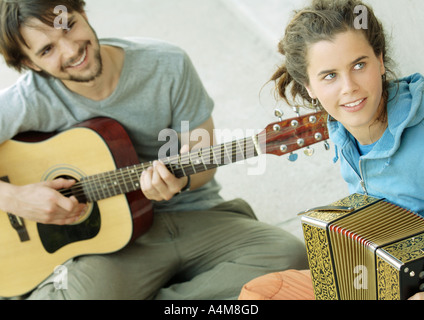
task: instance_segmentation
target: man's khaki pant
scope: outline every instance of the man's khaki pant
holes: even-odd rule
[[[177,300],[187,299],[196,300],[237,299],[244,284],[257,277],[273,272],[289,269],[301,269],[307,267],[306,251],[302,242],[284,230],[257,221],[255,216],[248,204],[238,199],[220,205],[208,211],[201,211],[155,214],[153,225],[149,232],[142,236],[134,243],[119,252],[107,255],[79,257],[67,263],[67,284],[61,289],[55,284],[53,276],[30,295],[27,299],[111,299],[115,300],[126,299],[154,299]]]

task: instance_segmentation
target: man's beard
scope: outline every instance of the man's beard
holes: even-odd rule
[[[95,69],[91,74],[84,76],[73,75],[69,75],[69,79],[66,80],[71,81],[82,83],[85,83],[93,81],[101,75],[103,71],[103,65],[101,56],[100,51],[100,46],[99,49],[94,52],[94,59]],[[81,51],[83,51],[78,55],[80,56],[82,55],[84,50],[86,50],[87,46],[86,44]]]
[[[94,58],[95,70],[91,74],[83,76],[75,75],[68,74],[68,77],[64,78],[60,78],[50,73],[43,69],[37,72],[40,75],[47,78],[49,77],[56,78],[60,80],[68,81],[72,81],[80,83],[87,83],[93,81],[101,75],[103,71],[103,64],[100,51],[100,45],[97,39],[97,48],[94,53]],[[88,45],[91,43],[88,40],[81,49],[77,56],[82,56],[84,50],[88,50]],[[61,69],[62,73],[66,73],[66,67],[73,63],[67,62]]]

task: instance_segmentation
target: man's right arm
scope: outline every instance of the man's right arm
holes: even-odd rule
[[[71,180],[60,179],[52,181],[48,181],[32,184],[22,186],[18,186],[0,181],[0,210],[13,214],[22,218],[45,224],[66,225],[74,223],[78,221],[84,213],[86,205],[78,203],[77,199],[73,197],[68,198],[64,196],[56,190],[71,188],[75,181]]]

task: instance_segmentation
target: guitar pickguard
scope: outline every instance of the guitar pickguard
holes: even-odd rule
[[[95,238],[100,231],[101,223],[101,215],[97,203],[92,204],[91,214],[82,222],[78,224],[62,226],[52,225],[37,224],[37,227],[40,239],[45,249],[48,253],[52,254],[69,244]]]

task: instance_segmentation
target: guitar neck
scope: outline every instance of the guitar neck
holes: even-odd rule
[[[166,158],[161,160],[169,170],[178,178],[191,175],[220,167],[221,166],[245,160],[259,155],[258,136],[255,136],[214,146],[207,148],[203,148],[196,151]],[[118,195],[135,191],[140,189],[140,177],[142,172],[153,166],[153,161],[137,165],[95,175],[84,178],[70,189],[70,193],[76,197],[81,202],[94,202]]]
[[[162,160],[170,171],[178,178],[195,174],[217,168],[221,166],[245,160],[259,155],[258,146],[258,136],[246,138],[198,150],[193,152],[180,155],[163,160]]]
[[[174,175],[178,178],[217,168],[221,166],[248,159],[262,154],[272,154],[280,156],[328,139],[328,132],[326,124],[327,115],[323,112],[300,116],[268,125],[264,131],[255,136],[233,141],[183,154],[160,159]],[[120,169],[83,178],[70,189],[61,192],[68,196],[73,195],[81,202],[93,202],[141,189],[139,180],[142,172],[153,166],[153,162],[148,162]]]

